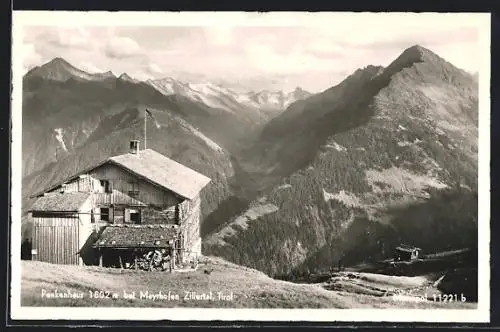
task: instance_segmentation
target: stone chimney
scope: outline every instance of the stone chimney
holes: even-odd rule
[[[137,154],[139,150],[139,140],[131,140],[130,143],[129,153],[133,154]]]

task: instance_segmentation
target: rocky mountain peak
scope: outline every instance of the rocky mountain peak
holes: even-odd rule
[[[56,57],[44,65],[44,67],[59,66],[64,66],[73,67],[71,64],[64,59],[60,57]]]
[[[109,78],[115,77],[113,73],[110,71],[92,74],[77,68],[61,57],[56,57],[50,61],[29,71],[25,76],[27,78],[31,78],[36,77],[48,80],[59,81],[64,82],[69,80],[86,81],[98,81]]]
[[[113,77],[114,75],[112,71],[107,71],[103,73],[100,75],[107,77]]]
[[[74,71],[78,70],[68,62],[62,58],[57,57],[38,68],[39,75],[46,78],[51,77],[58,77],[65,76]]]
[[[441,61],[444,62],[440,57],[431,51],[419,45],[415,45],[410,47],[403,51],[399,57],[397,58],[389,65],[385,71],[385,74],[391,76],[396,73],[404,69],[412,66],[417,63],[427,62],[431,62],[437,64]]]
[[[119,79],[125,80],[128,81],[134,81],[134,79],[126,73],[122,73],[119,77]]]

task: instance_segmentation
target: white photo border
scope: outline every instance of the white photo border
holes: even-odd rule
[[[153,321],[160,320],[183,321],[299,321],[322,322],[423,322],[482,323],[490,320],[490,126],[490,13],[361,13],[337,12],[333,13],[281,12],[258,13],[244,12],[97,12],[41,11],[14,11],[12,17],[12,64],[13,91],[12,98],[12,161],[11,213],[12,219],[11,228],[11,318],[17,320],[131,320]],[[22,132],[22,69],[23,27],[28,26],[173,26],[226,25],[285,26],[330,24],[333,15],[336,22],[354,17],[367,20],[376,15],[399,15],[403,21],[407,16],[417,15],[423,20],[442,19],[449,15],[460,16],[463,24],[477,26],[479,33],[480,60],[479,83],[478,193],[479,210],[478,221],[478,304],[476,309],[280,309],[216,309],[184,308],[112,308],[52,307],[21,307],[21,266],[20,261],[21,221]]]

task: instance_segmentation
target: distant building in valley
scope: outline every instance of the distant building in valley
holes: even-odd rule
[[[401,245],[395,248],[394,253],[394,261],[410,261],[418,258],[421,251],[421,249],[413,246],[410,246],[401,244]]]

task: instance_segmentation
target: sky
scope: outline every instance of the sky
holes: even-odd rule
[[[234,21],[221,25],[210,25],[193,21],[191,26],[185,24],[164,26],[154,25],[126,25],[122,20],[120,24],[93,24],[87,20],[81,24],[59,26],[52,24],[37,25],[36,21],[23,27],[23,68],[25,72],[31,68],[45,63],[56,57],[61,57],[80,69],[90,72],[104,72],[110,70],[117,76],[124,72],[140,80],[170,77],[192,82],[213,81],[244,85],[256,90],[269,89],[282,89],[288,91],[299,86],[311,92],[319,92],[336,84],[357,69],[370,65],[387,66],[405,49],[416,44],[426,47],[457,66],[473,73],[478,71],[478,51],[479,31],[477,26],[462,18],[451,15],[431,19],[416,15],[405,17],[401,15],[375,15],[368,19],[352,15],[336,15],[320,24],[310,24],[304,20],[288,21],[279,25],[267,24],[273,22],[272,17],[247,26],[244,20]]]

